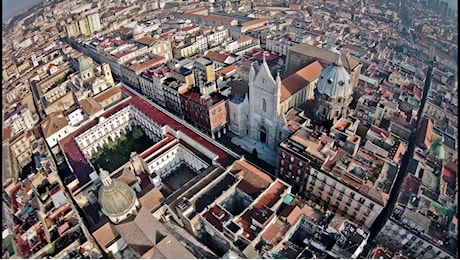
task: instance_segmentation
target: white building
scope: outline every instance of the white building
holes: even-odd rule
[[[275,150],[278,144],[285,138],[287,134],[283,129],[286,123],[285,113],[291,108],[296,107],[312,97],[313,95],[313,86],[317,81],[321,72],[322,66],[318,61],[314,61],[298,71],[282,80],[278,74],[275,80],[264,57],[263,62],[257,72],[254,64],[251,65],[249,76],[249,94],[243,98],[231,98],[229,102],[230,130],[240,136],[245,136],[265,144],[270,149]]]

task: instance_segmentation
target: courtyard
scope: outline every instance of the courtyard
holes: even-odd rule
[[[91,160],[91,162],[97,170],[101,167],[107,171],[112,172],[120,167],[129,161],[131,153],[135,152],[139,154],[146,150],[148,148],[155,144],[143,131],[139,126],[134,126],[132,131],[128,132],[125,136],[123,136],[116,140],[107,144],[95,154]]]
[[[185,164],[181,164],[179,167],[174,170],[165,178],[163,178],[163,183],[166,183],[172,191],[176,191],[189,181],[194,178],[197,174],[194,170],[190,168]]]

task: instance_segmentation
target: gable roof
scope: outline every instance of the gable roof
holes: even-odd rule
[[[338,60],[339,54],[335,52],[330,51],[324,48],[320,48],[306,43],[298,44],[289,48],[289,51],[293,51],[299,53],[304,56],[314,57],[322,60],[327,62],[328,64],[332,64]],[[352,58],[346,55],[341,55],[341,60],[344,67],[348,70],[352,70],[359,65],[359,62]]]
[[[242,180],[238,183],[237,187],[243,191],[248,194],[256,197],[259,192],[267,188],[272,182],[272,178],[268,175],[247,162],[243,160],[237,160],[231,167],[230,171],[236,175],[242,177]]]
[[[99,103],[104,101],[108,99],[113,96],[117,95],[117,94],[121,93],[121,86],[116,86],[108,89],[94,97],[94,100]]]
[[[47,138],[49,137],[63,128],[68,125],[68,122],[66,118],[63,113],[64,112],[54,112],[50,114],[42,121],[41,125],[44,137]]]
[[[226,59],[231,55],[229,54],[223,54],[213,51],[207,51],[205,55],[204,56],[210,59],[223,63],[225,63]]]
[[[244,27],[251,26],[253,25],[265,23],[269,21],[269,19],[267,18],[258,18],[260,19],[256,19],[246,22],[242,23],[241,26]]]
[[[115,228],[110,222],[106,222],[103,226],[93,232],[92,234],[101,247],[106,248],[107,245],[117,237],[119,236],[119,234]]]
[[[281,89],[281,96],[280,101],[282,102],[298,91],[306,86],[319,77],[323,68],[317,59],[282,80]]]
[[[96,113],[101,110],[102,110],[102,106],[98,103],[91,97],[87,97],[89,98],[80,101],[80,105],[85,112],[90,116]]]
[[[161,204],[161,203],[164,199],[164,197],[160,190],[156,188],[152,188],[152,189],[139,198],[139,201],[143,207],[150,211],[157,207],[157,206]]]

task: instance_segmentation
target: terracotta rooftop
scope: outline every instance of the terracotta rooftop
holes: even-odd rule
[[[98,243],[104,248],[111,242],[116,238],[120,235],[119,234],[115,228],[110,222],[106,222],[103,226],[93,232],[92,234]]]
[[[156,188],[152,188],[152,189],[141,197],[140,196],[139,201],[143,207],[150,211],[157,207],[159,205],[160,205],[164,198],[163,194]]]
[[[226,67],[225,67],[220,70],[219,71],[220,74],[226,74],[233,71],[236,71],[236,66],[234,65],[230,65]]]
[[[41,124],[44,137],[47,138],[61,129],[68,125],[68,122],[66,118],[62,112],[55,112],[50,114],[43,120]]]
[[[414,194],[418,194],[418,193],[420,186],[422,183],[421,179],[412,174],[408,174],[405,179],[402,186],[402,190],[407,191],[408,191]]]
[[[8,126],[4,128],[3,133],[3,140],[9,140],[12,136],[12,127],[13,126],[9,125]]]
[[[137,40],[136,41],[136,42],[141,43],[141,44],[149,46],[156,42],[157,40],[153,38],[148,36],[145,36]]]
[[[428,118],[424,118],[422,121],[420,129],[420,132],[417,141],[418,144],[422,144],[425,145],[426,149],[429,149],[431,146],[431,138],[433,134],[433,125],[432,121]]]
[[[316,47],[307,43],[303,43],[290,47],[289,50],[308,56],[318,58],[325,61],[330,64],[336,62],[339,56],[339,54],[328,50],[323,48]],[[359,62],[348,56],[342,54],[341,58],[343,66],[349,70],[355,69],[354,68],[359,65]]]
[[[281,222],[275,222],[273,223],[267,227],[267,229],[263,232],[262,237],[263,238],[271,244],[275,242],[276,237],[280,237],[284,234],[281,233],[285,224]]]
[[[202,215],[208,222],[218,230],[223,233],[223,222],[224,222],[229,219],[229,215],[222,210],[218,205],[213,205],[209,210],[205,211]]]
[[[245,42],[252,41],[254,40],[254,37],[249,36],[246,36],[242,37],[236,40],[238,44],[241,44]]]
[[[101,105],[95,101],[92,97],[89,97],[85,99],[80,101],[80,105],[86,113],[90,116],[98,112],[103,109]]]
[[[94,97],[94,99],[95,101],[100,103],[121,92],[121,86],[117,86],[110,88]]]
[[[225,60],[232,54],[223,54],[213,51],[207,51],[204,57],[206,57],[210,59],[224,63],[225,63]]]
[[[268,187],[271,183],[273,181],[271,177],[242,159],[237,161],[236,160],[229,171],[234,174],[243,178],[237,186],[240,189],[244,192],[254,197],[254,198],[258,196],[260,192]]]
[[[309,64],[282,80],[281,96],[280,101],[282,102],[298,91],[306,86],[319,77],[323,68],[321,64],[316,60]]]
[[[129,69],[133,70],[136,74],[139,74],[145,70],[151,67],[164,63],[165,59],[164,56],[158,55],[154,55],[154,57],[143,63],[137,63],[130,66]]]
[[[260,19],[256,19],[251,21],[245,22],[241,24],[242,27],[246,27],[258,24],[262,24],[267,22],[270,20],[267,18],[258,18]]]
[[[287,188],[287,186],[282,183],[278,180],[274,183],[273,183],[271,187],[259,198],[258,199],[256,203],[254,203],[254,207],[258,208],[262,208],[264,206],[268,206],[266,207],[271,208],[275,203],[281,199],[280,197],[284,192]]]

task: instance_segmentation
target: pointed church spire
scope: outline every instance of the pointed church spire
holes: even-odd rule
[[[255,62],[256,61],[252,62],[250,66],[249,79],[250,82],[254,80],[255,78],[255,69],[254,64],[255,66]]]
[[[278,68],[277,73],[276,80],[277,86],[280,86],[281,85],[281,81],[280,72]]]

